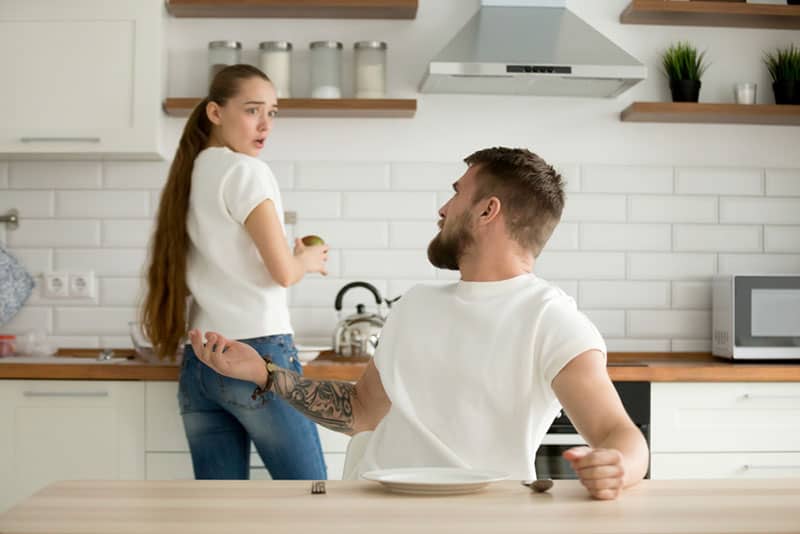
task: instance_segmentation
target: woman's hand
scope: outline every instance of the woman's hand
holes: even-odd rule
[[[295,239],[294,256],[300,260],[304,267],[307,273],[319,273],[323,275],[327,275],[326,265],[328,258],[329,247],[327,244],[321,245],[307,246],[303,244],[301,238]]]
[[[619,450],[594,448],[586,446],[578,446],[565,451],[561,454],[569,463],[593,498],[601,500],[612,500],[618,497],[624,485],[624,478],[625,472],[622,455]]]
[[[203,343],[203,333],[196,329],[189,331],[189,338],[195,353],[197,357],[216,372],[229,377],[252,382],[262,387],[267,383],[267,373],[264,361],[257,351],[247,344],[233,340],[229,340],[217,333],[209,332],[205,334],[206,344]]]

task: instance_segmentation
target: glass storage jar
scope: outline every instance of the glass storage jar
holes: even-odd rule
[[[290,98],[291,58],[292,43],[285,41],[267,41],[259,43],[260,55],[260,68],[271,80],[276,92],[277,98]]]
[[[311,56],[311,98],[342,98],[341,84],[342,43],[335,41],[315,41],[310,44]]]
[[[11,356],[15,354],[16,350],[15,344],[16,340],[16,335],[0,335],[0,357]]]
[[[385,98],[387,43],[379,41],[359,41],[354,44],[355,74],[355,98]]]
[[[216,74],[225,67],[231,65],[239,64],[242,46],[241,42],[235,41],[211,41],[208,45],[209,84],[210,84]]]

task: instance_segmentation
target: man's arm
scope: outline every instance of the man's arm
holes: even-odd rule
[[[590,446],[571,449],[564,453],[593,497],[601,499],[614,499],[621,489],[639,482],[645,475],[649,461],[649,454],[645,438],[628,416],[608,375],[602,354],[596,350],[591,350],[578,355],[563,368],[552,382],[553,389],[571,421]]]
[[[312,380],[286,369],[275,369],[271,390],[286,400],[296,409],[315,422],[333,430],[351,435],[366,430],[373,430],[389,410],[391,403],[382,385],[379,373],[371,359],[364,373],[356,384],[345,382]],[[215,371],[226,376],[252,382],[262,388],[267,382],[267,371],[263,359],[253,348],[246,344],[226,338],[220,334],[211,332],[204,334],[195,329],[188,334],[197,357]]]

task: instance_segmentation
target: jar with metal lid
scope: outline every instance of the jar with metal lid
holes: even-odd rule
[[[335,41],[315,41],[310,44],[311,56],[311,98],[341,98],[342,94],[341,87],[342,43]]]
[[[387,43],[379,41],[360,41],[355,43],[354,48],[355,70],[355,98],[385,98]]]
[[[209,85],[217,73],[224,68],[230,65],[240,64],[240,59],[242,46],[241,42],[235,41],[211,41],[208,45]]]
[[[290,98],[291,58],[292,43],[285,41],[267,41],[259,43],[260,55],[260,68],[271,80],[276,92],[277,98]]]

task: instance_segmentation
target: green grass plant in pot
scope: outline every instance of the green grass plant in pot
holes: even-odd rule
[[[776,104],[800,104],[800,49],[792,45],[788,48],[782,49],[778,49],[773,53],[767,53],[764,58],[765,63],[773,81],[773,87]]]
[[[704,62],[705,52],[698,53],[697,49],[688,42],[679,42],[670,46],[662,55],[662,63],[664,71],[669,79],[673,102],[698,102],[701,85],[701,77],[709,66]]]

